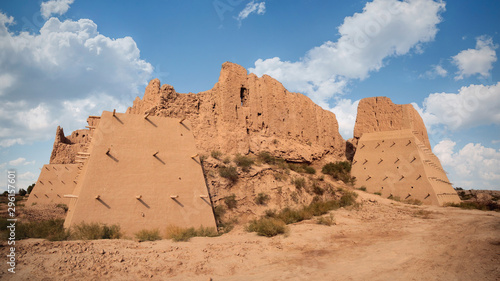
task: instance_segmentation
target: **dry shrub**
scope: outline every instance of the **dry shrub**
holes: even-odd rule
[[[145,241],[153,241],[160,240],[162,239],[159,229],[154,229],[150,230],[144,229],[135,234],[135,236],[140,242]]]
[[[108,239],[118,239],[122,237],[122,233],[120,231],[120,225],[113,225],[109,226],[105,224],[99,223],[91,223],[81,222],[81,223],[73,226],[71,230],[71,238],[75,240],[85,240]]]
[[[176,226],[168,226],[166,230],[166,238],[177,242],[182,241],[184,242],[189,241],[190,238],[195,237],[215,237],[220,235],[215,228],[209,227],[205,227],[201,226],[196,229],[193,227],[189,228],[185,228]]]
[[[264,217],[260,219],[251,221],[246,229],[249,232],[255,232],[259,235],[269,237],[275,236],[279,234],[283,234],[286,232],[287,228],[286,224],[280,219]]]

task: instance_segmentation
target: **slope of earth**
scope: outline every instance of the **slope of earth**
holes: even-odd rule
[[[290,226],[289,235],[266,238],[245,231],[240,227],[218,238],[192,238],[190,242],[174,242],[167,240],[140,243],[128,240],[71,241],[56,242],[34,239],[20,241],[16,244],[18,264],[16,274],[7,273],[6,263],[2,263],[0,276],[1,280],[137,280],[147,278],[153,280],[471,280],[498,280],[500,273],[500,212],[468,211],[450,207],[414,206],[388,200],[375,195],[359,192],[360,207],[333,211],[337,225],[327,226],[316,224],[315,220],[304,221]],[[0,252],[5,257],[8,246],[3,242]]]

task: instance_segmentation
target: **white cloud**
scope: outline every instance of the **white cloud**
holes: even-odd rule
[[[9,161],[9,165],[14,166],[18,166],[24,164],[26,161],[26,159],[21,157],[19,158],[18,158],[14,160]]]
[[[62,15],[68,11],[69,7],[74,1],[75,0],[49,0],[51,1],[43,2],[41,4],[41,9],[40,11],[42,15],[45,19],[49,18],[52,14]]]
[[[438,30],[437,26],[442,20],[440,15],[445,9],[445,3],[441,1],[425,0],[375,0],[366,4],[362,12],[345,18],[343,24],[337,28],[341,37],[335,42],[329,41],[308,51],[303,58],[297,61],[283,61],[278,57],[256,60],[255,67],[248,70],[258,75],[267,74],[280,81],[290,90],[306,94],[315,102],[327,109],[327,103],[332,96],[344,94],[348,83],[353,79],[364,79],[368,77],[370,72],[377,71],[384,66],[387,58],[404,55],[413,50],[418,53],[423,51],[422,44],[433,40]],[[342,124],[350,124],[351,120],[338,120]],[[340,130],[346,131],[347,127]]]
[[[431,94],[424,100],[422,109],[415,104],[414,105],[421,115],[426,125],[429,129],[436,125],[443,125],[453,130],[459,130],[483,125],[500,124],[500,81],[495,85],[488,86],[482,85],[471,85],[466,87],[462,87],[457,93],[437,93]]]
[[[493,66],[492,65],[497,59],[495,50],[498,46],[494,44],[491,37],[481,36],[476,39],[476,48],[464,50],[452,58],[453,63],[459,68],[459,71],[456,73],[455,80],[460,80],[466,77],[478,74],[484,77],[488,77]]]
[[[88,115],[99,115],[104,110],[111,110],[115,108],[119,111],[124,111],[126,107],[139,94],[139,87],[144,86],[150,78],[154,68],[150,64],[140,58],[140,52],[135,42],[131,37],[117,38],[109,38],[99,33],[96,25],[92,20],[86,19],[61,21],[54,17],[47,20],[37,35],[24,32],[17,34],[9,32],[8,26],[15,20],[0,13],[0,80],[9,81],[0,90],[3,101],[0,105],[0,147],[5,147],[53,138],[57,125],[62,125],[68,133],[85,125],[85,120]]]
[[[444,167],[449,173],[449,178],[454,184],[454,186],[461,187],[468,189],[498,189],[500,186],[500,150],[485,147],[480,144],[469,143],[457,152],[455,152],[456,143],[450,140],[443,140],[434,147],[433,151],[439,158]]]
[[[346,139],[351,138],[353,135],[354,127],[356,119],[357,112],[357,108],[359,103],[359,99],[353,102],[349,99],[340,99],[336,102],[336,106],[330,109],[333,113],[334,112],[339,123],[339,133]]]
[[[253,0],[247,4],[244,9],[240,12],[236,18],[238,21],[240,25],[243,20],[247,18],[250,14],[255,13],[259,15],[261,15],[265,13],[265,2],[256,3],[255,0]]]
[[[426,72],[418,77],[423,78],[425,78],[434,79],[439,76],[442,77],[446,77],[448,73],[449,72],[440,65],[432,65],[431,68],[432,66],[431,70],[426,71]]]

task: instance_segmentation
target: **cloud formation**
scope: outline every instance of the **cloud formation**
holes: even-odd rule
[[[495,50],[499,46],[494,44],[492,38],[487,36],[481,36],[476,39],[476,48],[464,50],[455,56],[452,57],[452,61],[458,68],[460,70],[456,73],[455,80],[460,80],[467,77],[478,74],[484,78],[488,77],[493,66],[493,63],[497,61],[496,51]]]
[[[337,28],[341,37],[335,42],[329,41],[308,51],[303,58],[297,61],[283,61],[278,57],[257,60],[254,67],[249,70],[258,75],[267,74],[280,81],[290,90],[306,94],[314,101],[323,107],[328,108],[329,99],[337,95],[344,94],[347,86],[352,79],[364,79],[368,77],[370,72],[377,71],[384,66],[386,58],[406,55],[411,51],[421,52],[422,44],[433,40],[438,30],[437,26],[442,20],[440,14],[446,9],[443,1],[423,0],[375,0],[366,4],[362,12],[345,18],[343,24]],[[349,120],[338,120],[344,124],[350,124]],[[345,132],[354,128],[342,128]]]
[[[419,78],[425,78],[434,79],[439,76],[442,77],[446,77],[448,73],[449,72],[440,65],[432,65],[431,68],[432,69],[425,72],[425,73],[419,76]]]
[[[483,146],[479,143],[469,143],[459,150],[455,150],[456,143],[450,140],[443,140],[434,147],[433,151],[439,158],[445,169],[450,173],[449,178],[454,182],[454,186],[458,187],[462,187],[466,189],[498,189],[500,181],[500,151],[493,148],[488,148]]]
[[[110,38],[99,33],[96,25],[92,20],[86,19],[61,21],[56,18],[49,18],[37,34],[24,33],[14,34],[9,31],[9,25],[14,24],[14,19],[0,12],[0,83],[0,95],[4,101],[0,105],[0,147],[4,147],[52,138],[57,125],[61,125],[68,131],[82,127],[89,114],[99,115],[102,110],[111,110],[115,108],[120,111],[124,111],[134,97],[140,94],[139,87],[145,86],[153,71],[151,64],[141,59],[139,49],[132,37]]]
[[[247,18],[250,14],[255,13],[258,15],[263,15],[265,12],[265,2],[260,2],[256,3],[255,0],[253,0],[247,4],[244,9],[240,12],[236,18],[240,25],[243,20]]]
[[[431,94],[424,100],[422,109],[417,104],[413,104],[422,117],[429,130],[434,126],[439,125],[443,125],[452,130],[460,130],[478,126],[495,124],[500,126],[500,81],[497,84],[489,86],[481,85],[470,85],[466,87],[462,87],[457,93],[435,93]]]
[[[41,4],[41,9],[40,11],[42,16],[46,19],[47,19],[52,15],[56,14],[57,15],[62,15],[67,12],[74,0],[49,0],[51,1],[43,2]]]

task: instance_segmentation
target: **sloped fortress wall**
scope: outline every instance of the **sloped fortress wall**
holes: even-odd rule
[[[27,206],[32,206],[34,203],[39,205],[56,204],[64,204],[68,205],[70,203],[70,199],[63,196],[65,195],[73,193],[77,182],[77,177],[80,171],[77,164],[47,164],[42,167],[40,175],[27,201]]]
[[[109,224],[119,224],[124,232],[131,235],[143,229],[159,228],[162,232],[169,224],[185,227],[197,227],[201,225],[208,227],[216,226],[209,196],[196,148],[191,125],[187,120],[131,114],[123,114],[103,112],[98,125],[93,128],[93,136],[82,171],[82,179],[78,183],[72,198],[64,227],[70,227],[81,222],[99,222]]]
[[[357,187],[365,186],[369,192],[380,192],[383,197],[398,197],[402,200],[416,199],[430,205],[442,205],[448,202],[458,203],[460,200],[448,179],[438,159],[416,135],[410,130],[395,130],[391,131],[364,133],[359,140],[358,146],[353,160],[351,174],[357,178],[356,183]]]

